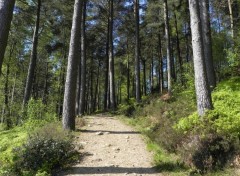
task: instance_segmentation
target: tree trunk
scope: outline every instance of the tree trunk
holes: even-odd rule
[[[85,98],[86,90],[86,39],[85,28],[86,12],[86,8],[87,0],[83,0],[83,5],[82,20],[81,37],[81,71],[80,95],[79,110],[80,115],[83,115],[85,113],[85,109],[86,97]]]
[[[104,110],[105,112],[108,108],[108,100],[109,84],[109,35],[110,31],[109,24],[109,18],[108,16],[107,32],[106,50],[106,55],[105,70],[105,77],[104,92]]]
[[[175,67],[176,69],[175,65],[176,65],[174,57],[174,48],[173,39],[170,39],[170,51],[171,65],[171,77],[174,82],[176,82],[176,70]]]
[[[97,78],[95,87],[94,102],[94,106],[93,104],[94,110],[92,111],[96,111],[97,110],[97,106],[98,102],[97,103],[99,91],[99,84],[100,70],[100,62],[99,60],[97,71]]]
[[[161,35],[159,30],[158,38],[159,52],[159,82],[160,94],[164,93],[163,92],[164,87],[164,83],[163,68],[163,57],[162,46]]]
[[[199,0],[200,6],[200,14],[202,26],[203,43],[204,51],[204,55],[206,67],[208,82],[209,85],[211,90],[213,90],[216,86],[216,81],[214,67],[213,63],[212,50],[211,31],[210,23],[209,10],[209,0],[201,0],[200,2]]]
[[[167,67],[168,73],[167,71],[168,75],[168,93],[171,94],[172,84],[171,85],[172,80],[171,75],[171,55],[170,50],[171,52],[170,43],[170,37],[169,26],[168,9],[168,5],[167,0],[164,0],[164,11],[165,27],[165,34],[166,38],[167,50]]]
[[[228,0],[229,14],[231,26],[231,30],[232,38],[234,38],[234,22],[233,15],[232,4],[232,0]]]
[[[147,90],[146,77],[146,60],[144,59],[142,59],[143,69],[143,92],[146,97],[147,94]]]
[[[140,76],[140,45],[139,28],[139,0],[134,0],[134,6],[135,22],[135,81],[136,87],[135,85],[136,91],[135,90],[136,95],[136,101],[139,103],[141,100],[141,93]]]
[[[71,33],[71,38],[70,43],[68,60],[67,73],[65,85],[64,101],[63,106],[63,118],[62,120],[63,128],[67,130],[75,130],[75,107],[76,99],[75,101],[76,95],[76,86],[79,61],[80,54],[79,50],[80,46],[80,39],[81,37],[79,32],[81,29],[81,24],[82,0],[75,0],[74,11],[72,26]]]
[[[193,55],[194,63],[195,82],[195,86],[197,98],[197,102],[198,114],[202,117],[206,111],[206,110],[211,109],[213,108],[210,91],[207,79],[205,64],[204,56],[204,52],[202,36],[201,22],[199,8],[199,1],[197,0],[189,0],[189,6],[191,22],[192,36]]]
[[[4,111],[6,120],[6,124],[8,129],[11,128],[12,124],[12,122],[10,118],[10,114],[9,99],[9,80],[10,68],[10,64],[12,57],[15,45],[14,43],[10,50],[9,55],[9,60],[7,64],[6,77],[6,79],[4,89]]]
[[[127,100],[131,99],[130,98],[130,71],[129,56],[129,44],[127,40]]]
[[[44,86],[44,90],[42,98],[43,103],[46,105],[47,104],[48,92],[48,80],[49,76],[48,71],[49,71],[48,64],[48,60],[46,63],[45,77]]]
[[[0,76],[2,72],[1,71],[2,66],[5,52],[7,44],[9,32],[10,31],[10,27],[12,19],[14,6],[15,2],[15,0],[0,0],[0,24],[1,22],[0,29],[0,64]]]
[[[28,71],[27,79],[25,89],[23,104],[23,109],[28,102],[30,98],[31,94],[34,77],[36,65],[37,59],[37,51],[39,35],[39,30],[40,18],[41,4],[41,0],[38,0],[37,14],[35,27],[33,37],[33,41],[31,55]]]
[[[115,91],[114,73],[114,64],[113,47],[113,0],[110,0],[109,8],[110,12],[109,21],[109,84],[110,102],[110,108],[111,110],[115,110],[116,108]]]
[[[174,21],[176,33],[177,50],[177,53],[179,65],[179,69],[180,81],[183,86],[183,74],[182,76],[183,72],[183,64],[181,55],[180,42],[179,37],[178,26],[176,13],[174,10]]]

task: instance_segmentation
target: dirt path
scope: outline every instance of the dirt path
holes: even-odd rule
[[[88,124],[85,130],[81,130],[81,134],[77,142],[84,147],[80,150],[83,155],[83,159],[80,164],[75,165],[69,170],[64,173],[61,173],[60,176],[66,175],[71,176],[85,175],[110,176],[120,176],[124,175],[135,176],[157,176],[161,175],[155,171],[152,167],[151,162],[151,154],[146,151],[146,146],[140,134],[132,129],[131,127],[127,126],[114,117],[104,117],[99,116],[95,117],[86,117],[87,123]]]

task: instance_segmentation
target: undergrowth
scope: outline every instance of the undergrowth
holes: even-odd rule
[[[203,118],[199,118],[196,112],[195,94],[191,85],[189,90],[176,87],[170,100],[166,101],[162,101],[159,94],[152,95],[146,99],[140,104],[129,104],[119,111],[127,116],[127,122],[135,126],[147,136],[151,141],[148,145],[155,153],[155,163],[158,169],[170,175],[186,175],[190,174],[195,175],[201,174],[210,175],[236,175],[235,169],[231,166],[240,166],[233,162],[239,155],[240,120],[240,78],[236,77],[225,81],[222,81],[212,93],[213,103],[215,109],[207,112]]]
[[[43,105],[41,101],[31,99],[28,105],[28,108],[25,115],[22,119],[22,125],[17,126],[7,130],[4,126],[4,124],[1,125],[0,132],[0,175],[7,176],[36,176],[47,176],[51,175],[54,171],[71,163],[78,160],[79,154],[75,151],[73,143],[73,137],[72,133],[66,132],[61,128],[61,124],[57,121],[56,117],[46,105]],[[80,121],[76,122],[80,124]]]

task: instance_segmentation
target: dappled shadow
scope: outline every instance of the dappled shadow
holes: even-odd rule
[[[185,171],[189,169],[182,163],[176,163],[164,162],[159,164],[155,167],[155,168],[160,171],[162,172],[165,171],[171,172],[176,171]]]
[[[139,167],[133,168],[123,167],[108,166],[104,167],[76,167],[70,170],[63,174],[59,174],[58,176],[62,176],[66,174],[77,175],[85,175],[102,174],[129,174],[133,173],[138,174],[155,174],[157,173],[155,169],[153,168],[143,168]]]
[[[77,129],[76,131],[84,133],[96,133],[101,131],[102,133],[117,134],[140,134],[140,132],[134,131],[108,131],[102,130],[104,131],[100,130],[87,130]]]

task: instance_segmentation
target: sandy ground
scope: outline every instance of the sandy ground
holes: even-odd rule
[[[69,170],[59,174],[59,176],[65,176],[63,175],[74,176],[87,175],[96,176],[121,176],[125,175],[134,176],[158,176],[162,174],[158,173],[153,169],[151,164],[152,158],[151,154],[146,150],[146,146],[142,137],[139,133],[123,123],[114,117],[94,116],[96,117],[86,117],[87,123],[86,129],[81,130],[81,134],[77,140],[78,145],[82,154],[83,156],[82,161],[78,164],[69,169]]]

